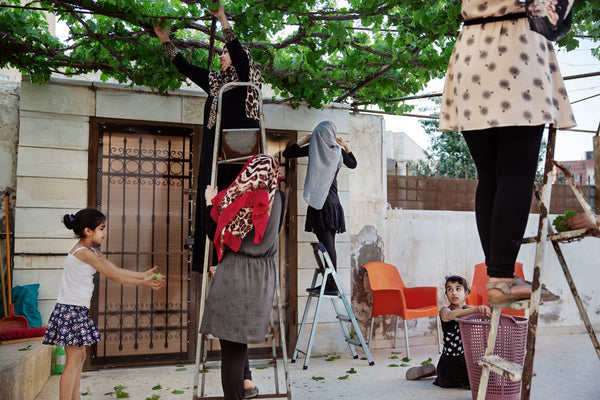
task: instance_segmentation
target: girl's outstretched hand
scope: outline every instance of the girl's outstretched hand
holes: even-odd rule
[[[165,278],[160,272],[156,272],[159,266],[154,266],[154,267],[144,272],[143,275],[144,277],[142,282],[142,286],[148,287],[152,289],[157,290],[163,286]]]
[[[144,279],[148,277],[150,277],[154,276],[158,268],[158,266],[155,266],[150,269],[146,270],[148,271],[143,272]]]
[[[485,316],[490,317],[491,315],[490,309],[488,306],[484,305],[481,305],[474,307],[477,311],[479,313]]]
[[[142,286],[143,286],[156,290],[160,289],[163,286],[164,282],[164,278],[162,275],[158,274],[159,276],[154,275],[146,277],[142,280]]]

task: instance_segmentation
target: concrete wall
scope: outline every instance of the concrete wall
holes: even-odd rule
[[[90,117],[120,118],[132,120],[201,124],[203,107],[206,96],[203,92],[182,90],[163,95],[153,93],[146,88],[125,88],[119,85],[61,79],[55,79],[48,85],[33,85],[25,81],[21,83],[20,122],[16,176],[17,195],[16,199],[15,284],[40,283],[39,307],[43,320],[47,319],[54,305],[60,283],[65,254],[74,244],[73,233],[65,229],[60,221],[63,214],[83,208],[87,205],[87,184]],[[287,105],[266,104],[265,109],[266,129],[297,130],[299,138],[311,132],[318,122],[326,119],[335,122],[339,133],[361,157],[359,149],[354,148],[353,138],[362,136],[360,130],[370,129],[369,135],[374,138],[381,137],[381,118],[375,118],[375,129],[363,123],[351,128],[348,107],[333,105],[322,110],[303,107],[293,109]],[[310,284],[316,266],[310,243],[316,241],[314,234],[303,232],[307,207],[302,197],[307,158],[299,159],[298,174],[298,315],[302,315],[307,298],[305,290]],[[315,347],[315,353],[336,350],[345,345],[343,341],[333,343],[325,338],[330,335],[340,338],[338,322],[327,306],[322,315],[320,328],[323,337]],[[339,270],[346,289],[350,294],[350,232],[338,236]],[[349,187],[354,172],[344,168],[338,176],[338,190],[346,213],[348,227],[352,225],[352,212]],[[373,117],[356,116],[354,120],[366,119],[370,121]],[[382,192],[380,188],[373,196],[381,197]],[[368,163],[360,167],[368,172]],[[381,178],[372,187],[381,185]]]
[[[0,192],[4,193],[7,189],[14,190],[16,182],[17,146],[18,139],[19,119],[20,84],[4,82],[0,82],[0,180]],[[4,202],[2,202],[2,210],[4,210]],[[5,216],[3,211],[2,216]]]
[[[33,254],[65,254],[75,242],[72,233],[62,226],[60,220],[63,214],[85,207],[87,203],[87,158],[90,116],[139,120],[201,124],[205,95],[197,91],[177,91],[163,96],[144,88],[124,88],[118,85],[75,81],[62,79],[43,86],[23,82],[20,88],[0,85],[0,107],[9,107],[0,116],[1,136],[15,147],[4,152],[10,161],[15,159],[18,133],[18,161],[11,161],[16,168],[14,173],[3,170],[0,178],[16,182],[15,263],[14,284],[40,283],[40,310],[44,319],[48,317],[56,298],[64,261],[63,256]],[[345,292],[352,295],[353,309],[366,336],[370,312],[370,294],[362,265],[368,261],[381,260],[397,265],[407,285],[441,286],[447,273],[458,273],[471,280],[474,264],[483,261],[476,230],[473,213],[430,211],[387,210],[383,136],[384,124],[380,116],[350,114],[347,108],[334,105],[321,110],[270,104],[264,106],[267,129],[296,130],[299,138],[311,132],[318,122],[327,119],[336,123],[340,135],[348,142],[358,161],[357,170],[342,169],[338,177],[340,197],[346,214],[347,232],[336,237],[339,273]],[[599,323],[600,303],[593,267],[597,264],[600,250],[598,239],[587,239],[565,247],[565,253],[593,323]],[[541,327],[582,327],[554,254],[549,250],[550,263],[544,274],[545,284],[562,297],[560,302],[542,306]],[[300,319],[307,299],[305,290],[312,278],[315,263],[310,244],[316,237],[304,231],[306,208],[302,195],[307,159],[300,159],[298,169],[298,315]],[[313,348],[313,355],[348,351],[333,311],[327,303],[321,312],[317,338]],[[434,342],[435,322],[432,318],[409,322],[410,343]],[[394,332],[391,318],[376,324],[374,347],[389,346]],[[525,264],[525,273],[531,275],[534,245],[525,245],[518,259]],[[532,215],[528,234],[532,234],[537,230],[536,217]]]
[[[20,122],[16,176],[17,186],[15,213],[14,284],[40,283],[39,306],[43,321],[47,319],[54,305],[60,284],[65,255],[76,242],[72,232],[64,228],[61,222],[64,213],[76,211],[87,206],[88,177],[89,117],[121,118],[180,123],[201,123],[205,97],[195,92],[160,95],[144,88],[126,89],[117,85],[57,79],[50,84],[36,85],[23,81],[21,85]]]
[[[0,232],[6,232],[5,192],[9,194],[9,231],[13,233],[14,219],[13,211],[16,183],[17,149],[18,138],[19,118],[20,84],[12,83],[4,81],[0,81]],[[3,265],[7,266],[6,259],[6,247],[5,236],[3,236],[0,244],[4,261]]]
[[[386,211],[383,231],[378,235],[383,237],[384,261],[397,266],[406,286],[437,286],[440,305],[447,303],[442,290],[445,276],[452,274],[462,275],[471,283],[475,264],[483,262],[484,258],[479,241],[473,212],[462,212],[407,210],[396,209]],[[542,304],[539,322],[541,332],[558,328],[570,331],[586,331],[553,248],[547,244],[545,265],[542,274],[542,282],[553,292],[561,296],[559,301]],[[596,238],[586,238],[578,242],[561,245],[567,263],[592,324],[600,325],[600,290],[597,284],[597,267],[600,256],[600,240]],[[432,317],[408,321],[410,344],[433,343],[435,339],[435,321]],[[377,317],[375,327],[376,339],[373,344],[376,348],[390,346],[393,335],[393,319]],[[535,255],[535,244],[525,244],[521,248],[517,261],[524,264],[525,277],[531,279]],[[537,232],[538,216],[531,214],[527,226],[526,237],[534,236]],[[359,283],[354,283],[354,288],[358,287]],[[403,340],[399,340],[399,345],[403,345]],[[402,334],[400,327],[399,338]]]

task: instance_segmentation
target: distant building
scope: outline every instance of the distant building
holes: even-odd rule
[[[582,185],[595,185],[594,166],[594,156],[593,151],[585,151],[585,159],[581,160],[565,161],[560,161],[560,163],[567,167],[577,184]],[[560,170],[555,171],[555,181],[560,182],[564,180],[564,176]]]
[[[397,169],[401,171],[405,171],[407,162],[416,162],[420,160],[425,161],[427,160],[426,154],[423,148],[421,147],[404,132],[396,132],[386,131],[384,134],[384,144],[385,148],[384,153],[387,159],[387,168],[388,172],[394,171]]]

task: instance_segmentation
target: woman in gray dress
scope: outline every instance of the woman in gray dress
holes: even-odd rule
[[[211,334],[220,340],[222,361],[221,376],[224,395],[226,400],[242,399],[244,395],[244,371],[248,355],[247,343],[264,343],[271,314],[277,269],[275,259],[278,247],[278,234],[281,228],[284,214],[284,194],[276,188],[281,177],[278,161],[268,155],[258,155],[249,160],[233,183],[226,189],[218,193],[216,188],[208,186],[205,192],[207,211],[207,234],[213,238],[219,262],[208,295],[200,330],[203,334]]]

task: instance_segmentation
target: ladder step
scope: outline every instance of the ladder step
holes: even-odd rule
[[[519,310],[524,309],[529,309],[530,307],[530,299],[525,299],[527,300],[523,300],[498,304],[490,305],[490,307],[495,308],[502,308]]]
[[[249,364],[251,368],[272,368],[276,361],[273,359],[249,359]],[[204,363],[204,368],[208,370],[209,369],[219,369],[221,365],[221,361],[208,361]]]
[[[340,314],[338,314],[336,319],[347,322],[351,322],[352,321],[350,317],[346,315]]]
[[[226,164],[235,163],[243,161],[246,161],[253,157],[253,155],[251,156],[246,156],[228,159],[218,160],[217,164],[219,165]]]
[[[319,293],[317,293],[311,292],[307,290],[308,296],[313,297],[319,297]],[[335,295],[323,294],[323,297],[326,298],[335,298],[340,296],[337,294]]]
[[[522,374],[523,370],[522,366],[516,363],[506,360],[499,356],[495,355],[487,356],[481,358],[478,363],[483,367],[488,369],[512,381],[520,381],[522,378]]]
[[[346,338],[346,342],[352,344],[356,346],[358,346],[362,347],[362,346],[361,342],[357,339],[353,338],[348,337],[350,338]]]
[[[576,230],[573,230],[555,233],[547,235],[547,240],[549,241],[568,242],[581,239],[586,236],[591,236],[590,232],[586,229],[580,229]],[[523,239],[522,243],[537,243],[538,240],[537,237],[529,237]]]

